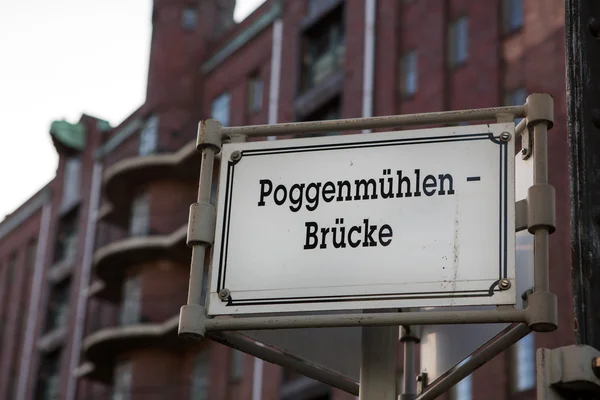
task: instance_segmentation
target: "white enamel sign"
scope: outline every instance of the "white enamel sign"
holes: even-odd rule
[[[516,300],[514,255],[514,124],[508,123],[302,139],[224,144],[222,151],[215,242],[213,247],[208,304],[208,315],[278,313],[439,306],[514,304]],[[500,279],[511,282],[509,289],[501,290]],[[230,295],[219,297],[219,291]]]

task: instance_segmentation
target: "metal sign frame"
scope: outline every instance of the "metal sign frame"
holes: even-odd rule
[[[515,153],[514,124],[508,123],[483,124],[385,132],[367,135],[361,134],[224,144],[220,153],[219,177],[215,242],[212,246],[208,296],[206,302],[208,316],[324,312],[445,306],[495,306],[515,303],[518,296],[515,284],[514,237],[514,172]],[[425,182],[440,189],[426,191]],[[327,199],[327,187],[337,192]],[[402,188],[401,181],[412,182],[417,182]],[[323,230],[332,232],[329,239]]]
[[[424,388],[420,395],[404,392],[402,399],[432,399],[457,383],[487,361],[508,348],[531,331],[546,332],[557,329],[557,296],[549,291],[548,237],[555,229],[555,189],[548,184],[547,151],[547,132],[554,124],[554,108],[552,96],[545,94],[531,94],[522,106],[500,107],[432,113],[323,121],[235,127],[223,127],[217,120],[200,121],[196,148],[202,152],[198,199],[190,208],[187,243],[192,249],[188,303],[181,308],[179,324],[179,337],[197,339],[208,337],[278,364],[276,353],[257,345],[237,342],[233,331],[325,327],[363,327],[363,352],[359,392],[355,385],[341,382],[331,375],[315,369],[305,368],[300,372],[354,394],[360,394],[361,399],[396,399],[396,380],[380,378],[392,375],[391,370],[396,368],[396,353],[393,349],[398,340],[398,326],[408,327],[421,325],[483,323],[512,323],[517,324],[473,354],[469,360]],[[210,199],[215,159],[224,141],[241,141],[248,137],[259,137],[334,131],[372,129],[491,120],[510,122],[516,118],[525,118],[516,126],[514,140],[520,137],[523,157],[534,156],[534,185],[529,188],[527,199],[516,203],[516,231],[527,229],[534,235],[534,288],[527,296],[527,308],[518,310],[513,306],[499,306],[494,310],[435,311],[357,312],[208,318],[203,303],[202,292],[206,251],[214,243],[216,210]],[[405,361],[414,366],[414,359]]]

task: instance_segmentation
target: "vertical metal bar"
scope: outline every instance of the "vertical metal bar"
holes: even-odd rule
[[[403,384],[403,389],[399,400],[414,400],[417,396],[416,378],[415,359],[415,342],[410,339],[404,341],[404,361]]]
[[[192,249],[190,272],[190,276],[187,302],[190,304],[202,304],[202,297],[203,273],[206,248],[202,245],[194,245]]]
[[[205,264],[206,244],[194,244],[192,249],[188,295],[188,304],[202,304],[202,290]],[[202,158],[200,172],[198,194],[198,202],[210,202],[215,154],[215,149],[209,146],[202,149]]]
[[[362,352],[360,377],[359,400],[397,400],[397,366],[399,329],[397,325],[390,327],[362,327]]]
[[[535,231],[534,236],[534,290],[538,292],[549,292],[549,260],[548,255],[549,233],[547,228],[540,228]],[[534,142],[533,150],[534,156],[534,185],[543,185],[548,184],[548,169],[547,146],[547,127],[546,123],[538,123],[533,126]]]
[[[600,308],[600,245],[598,239],[600,235],[600,175],[596,173],[600,168],[600,88],[597,81],[600,74],[600,2],[593,0],[565,0],[566,57],[569,158],[569,168],[571,191],[571,231],[573,300],[577,343],[600,348],[600,320],[597,313]]]

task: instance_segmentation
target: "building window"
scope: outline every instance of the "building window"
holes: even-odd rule
[[[418,75],[417,58],[417,54],[415,50],[412,50],[403,55],[400,61],[400,87],[401,93],[404,97],[408,97],[413,95],[417,92]]]
[[[141,284],[139,275],[126,279],[123,289],[123,301],[120,314],[120,321],[121,325],[138,324],[141,320]]]
[[[243,375],[244,359],[245,353],[235,349],[231,349],[230,354],[230,380],[240,380]]]
[[[308,3],[308,15],[316,14],[322,7],[323,6],[325,2],[322,0],[309,0]]]
[[[509,106],[524,105],[526,101],[527,95],[526,91],[522,86],[510,92],[505,95],[504,104],[505,106]],[[523,119],[522,118],[515,119],[515,123],[517,124]]]
[[[303,36],[302,41],[302,53],[301,84],[300,91],[304,92],[318,85],[333,73],[338,71],[343,67],[345,52],[345,32],[343,20],[343,7],[339,7],[314,26],[309,29]]]
[[[229,126],[230,106],[230,102],[231,96],[227,91],[215,99],[212,103],[211,112],[212,118],[220,122],[224,126]]]
[[[462,16],[449,25],[448,41],[449,40],[448,46],[449,66],[454,67],[466,62],[468,57],[468,17]]]
[[[28,242],[26,246],[25,263],[25,268],[29,271],[33,270],[35,264],[37,247],[37,238],[33,238],[28,241]]]
[[[527,95],[526,90],[522,87],[520,87],[506,94],[505,97],[504,102],[506,106],[522,105],[525,104],[526,99]]]
[[[511,367],[512,377],[511,375],[513,389],[515,392],[519,392],[535,388],[536,378],[535,346],[533,334],[529,334],[516,343],[513,347],[511,353]]]
[[[156,114],[147,119],[140,133],[139,140],[139,155],[147,155],[155,153],[157,149],[158,133],[158,128],[159,118]]]
[[[209,400],[209,382],[210,367],[209,352],[205,350],[198,355],[194,361],[190,399],[199,400]]]
[[[524,11],[523,0],[503,0],[503,8],[504,28],[505,32],[510,33],[520,29],[524,23]]]
[[[149,198],[150,197],[148,193],[142,193],[134,198],[132,202],[130,220],[129,232],[131,236],[146,236],[149,232],[149,213],[150,209]]]
[[[58,233],[54,256],[54,263],[57,263],[65,261],[72,261],[75,256],[78,236],[78,210],[75,209],[63,216],[59,222]]]
[[[182,12],[182,21],[181,21],[183,29],[189,31],[193,31],[196,29],[197,21],[197,12],[195,8],[187,7]]]
[[[472,400],[472,374],[466,377],[454,386],[451,391],[451,400]],[[467,358],[457,365],[459,366],[463,365],[469,358]]]
[[[472,396],[472,377],[473,376],[469,375],[453,387],[451,397],[452,400],[471,400]]]
[[[258,112],[262,108],[263,100],[263,90],[264,84],[258,73],[256,73],[250,76],[248,86],[248,105],[250,113]]]
[[[56,329],[66,326],[68,321],[70,289],[71,289],[71,283],[70,278],[64,281],[54,285],[51,287],[46,320],[46,332],[50,332]]]
[[[67,207],[72,205],[80,199],[81,177],[81,159],[78,157],[73,157],[66,160],[64,168],[63,186],[62,207]]]
[[[60,353],[59,351],[43,356],[40,366],[39,375],[36,393],[36,399],[41,400],[57,400],[59,397],[59,390],[60,378],[59,374],[60,368]]]
[[[130,400],[131,396],[132,370],[131,363],[127,362],[120,362],[115,369],[114,378],[114,389],[113,393],[112,400]]]

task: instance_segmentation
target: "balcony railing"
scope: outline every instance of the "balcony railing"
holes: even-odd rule
[[[119,304],[115,304],[110,302],[97,299],[90,300],[88,307],[88,314],[86,324],[86,331],[88,335],[100,330],[108,328],[119,327],[141,324],[159,324],[164,322],[178,314],[180,307],[186,303],[187,291],[189,287],[182,285],[175,290],[171,290],[167,293],[159,295],[154,295],[150,296],[142,294],[139,299],[126,299]],[[129,315],[122,315],[125,313]]]
[[[158,143],[155,151],[151,154],[162,154],[175,152],[197,137],[196,136],[198,120],[190,120],[181,130],[169,132],[159,131]],[[109,153],[105,155],[104,161],[106,166],[110,166],[124,159],[134,157],[140,157],[139,146],[139,139],[140,135],[139,130]]]
[[[157,213],[153,213],[148,216],[149,220],[149,231],[144,235],[132,235],[126,230],[112,225],[108,223],[99,223],[96,235],[96,248],[100,248],[112,243],[130,238],[144,236],[166,235],[170,234],[183,226],[187,224],[189,216],[189,208],[193,201],[187,203],[182,203],[175,211],[169,212],[168,211]]]
[[[320,56],[311,63],[306,66],[306,73],[304,87],[304,92],[320,84],[325,79],[334,74],[333,73],[343,69],[345,54],[345,47],[343,43],[337,45],[325,53]]]

